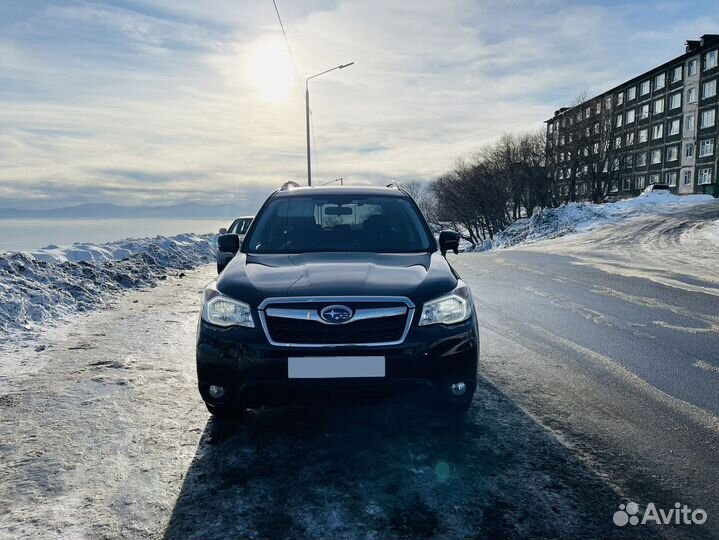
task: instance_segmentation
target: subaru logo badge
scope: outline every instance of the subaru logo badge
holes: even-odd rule
[[[339,324],[347,322],[352,318],[353,314],[352,310],[349,307],[341,305],[331,305],[324,308],[320,311],[320,318],[326,322],[333,324]]]

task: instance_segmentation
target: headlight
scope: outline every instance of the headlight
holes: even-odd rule
[[[215,288],[213,283],[207,287],[204,291],[202,314],[203,320],[211,324],[224,327],[234,326],[255,327],[251,312],[250,306],[243,302],[235,300],[223,295]]]
[[[465,283],[460,280],[456,288],[449,293],[424,304],[419,322],[419,326],[435,324],[455,324],[466,320],[470,316],[472,308],[472,302],[470,289]]]

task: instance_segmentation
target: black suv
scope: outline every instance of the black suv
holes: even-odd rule
[[[437,242],[415,202],[405,191],[392,188],[317,188],[278,189],[263,205],[241,244],[236,234],[220,237],[220,250],[237,254],[219,277],[205,289],[196,347],[199,390],[211,413],[222,416],[239,408],[278,404],[317,403],[389,398],[416,390],[428,391],[447,410],[463,414],[470,406],[476,386],[479,338],[470,290],[445,259],[447,250],[458,251],[459,234],[443,230]]]

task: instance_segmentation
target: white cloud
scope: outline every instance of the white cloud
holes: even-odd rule
[[[253,3],[213,0],[212,4],[187,1],[143,0],[140,12],[99,2],[69,2],[42,10],[27,10],[0,25],[0,157],[0,196],[7,200],[58,195],[66,199],[129,202],[216,197],[218,193],[244,194],[305,176],[304,101],[300,85],[293,86],[287,102],[266,102],[248,78],[250,59],[258,44],[270,41],[284,45],[271,2]],[[662,42],[641,33],[636,4],[605,6],[552,1],[507,3],[370,0],[362,2],[344,1],[320,3],[280,2],[295,57],[305,75],[354,59],[353,67],[311,82],[312,104],[317,150],[316,180],[321,181],[343,176],[351,183],[385,181],[389,178],[432,178],[450,166],[456,157],[507,131],[538,129],[553,110],[581,91],[598,92],[681,52],[683,40],[697,36],[708,22],[665,6],[666,20],[652,21],[665,38]]]

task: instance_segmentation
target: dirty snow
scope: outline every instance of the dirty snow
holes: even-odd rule
[[[710,195],[678,196],[666,193],[647,193],[635,198],[605,204],[581,203],[572,203],[556,208],[545,209],[528,218],[518,220],[493,238],[476,247],[474,251],[485,251],[491,249],[501,249],[561,237],[569,234],[586,232],[606,225],[620,222],[627,219],[642,216],[650,216],[665,212],[681,211],[699,204],[710,204],[718,202]],[[719,227],[715,223],[713,238],[719,237]]]
[[[11,348],[23,341],[30,342],[46,329],[71,315],[108,306],[119,294],[129,289],[155,285],[158,281],[212,261],[215,253],[215,235],[182,234],[177,236],[122,240],[100,245],[85,243],[78,243],[64,247],[52,245],[37,251],[0,253],[0,348]]]

